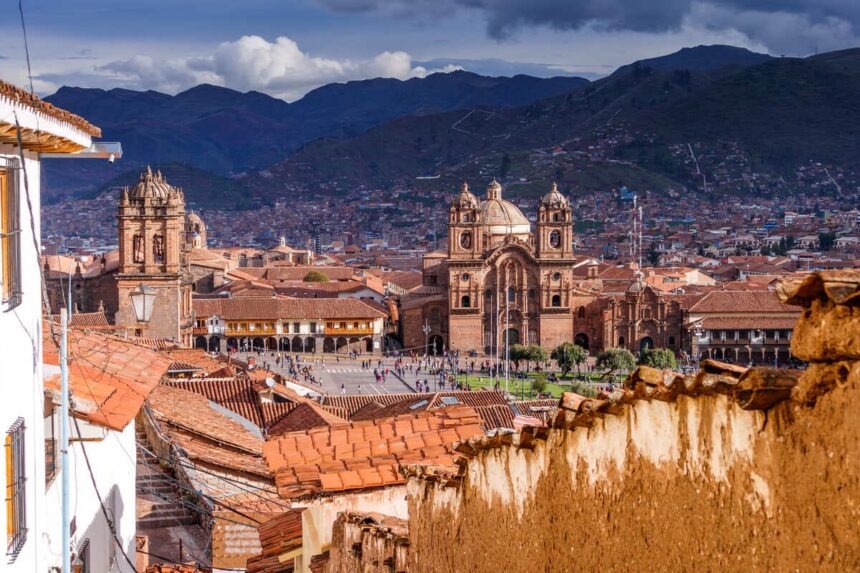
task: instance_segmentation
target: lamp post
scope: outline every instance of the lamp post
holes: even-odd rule
[[[426,357],[428,354],[429,339],[429,335],[432,329],[431,328],[428,321],[425,320],[425,324],[422,328],[422,332],[424,333],[425,337],[425,351],[424,353]]]
[[[138,322],[144,323],[148,323],[152,314],[154,302],[158,292],[153,288],[140,283],[136,288],[131,291],[129,296],[131,300],[134,313]]]

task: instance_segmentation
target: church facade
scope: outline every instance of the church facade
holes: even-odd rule
[[[534,227],[517,206],[503,198],[501,185],[494,181],[488,186],[484,200],[478,200],[465,183],[449,208],[447,253],[427,253],[423,263],[423,286],[401,300],[403,347],[440,352],[447,350],[493,354],[506,343],[537,344],[549,350],[564,342],[575,342],[595,353],[608,347],[624,347],[636,351],[646,347],[668,347],[680,352],[690,343],[684,327],[686,315],[684,295],[668,295],[645,284],[640,274],[623,284],[606,283],[598,276],[596,260],[576,256],[573,250],[573,213],[569,201],[555,186],[539,201]]]

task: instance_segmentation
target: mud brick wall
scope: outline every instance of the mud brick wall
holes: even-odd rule
[[[860,279],[836,290],[825,288],[836,279],[818,276],[819,285],[791,286],[782,297],[805,308],[791,345],[794,353],[812,363],[800,378],[780,387],[780,374],[758,369],[741,376],[741,384],[731,372],[706,373],[679,386],[664,385],[659,375],[648,375],[625,391],[628,400],[579,404],[574,416],[562,406],[563,425],[509,438],[495,438],[461,448],[471,454],[454,480],[409,478],[409,572],[718,571],[723,572],[860,571],[860,307],[845,291],[860,292]],[[765,394],[756,394],[758,386],[771,384]]]

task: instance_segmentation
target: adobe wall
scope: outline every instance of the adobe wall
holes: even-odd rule
[[[459,487],[412,478],[409,483],[410,572],[587,571],[860,571],[860,420],[860,364],[816,366],[815,377],[827,369],[833,379],[826,392],[818,393],[816,402],[788,400],[766,410],[742,410],[730,395],[677,396],[674,401],[638,400],[596,420],[590,428],[553,429],[531,449],[509,446],[480,450],[469,462]]]

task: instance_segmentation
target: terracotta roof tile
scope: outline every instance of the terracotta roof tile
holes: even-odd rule
[[[114,336],[74,330],[68,332],[69,350],[69,380],[71,393],[76,399],[75,415],[92,423],[116,430],[122,430],[134,417],[169,367],[170,362],[157,353]],[[60,364],[58,348],[52,336],[50,322],[44,321],[43,326],[43,364],[56,367]],[[60,387],[60,376],[58,372],[45,376],[45,388],[58,391]]]

